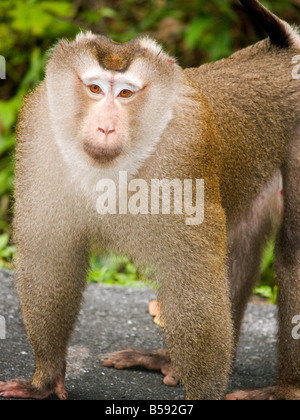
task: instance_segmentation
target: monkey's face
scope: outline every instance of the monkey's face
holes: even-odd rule
[[[155,42],[148,39],[135,40],[125,44],[117,44],[103,37],[98,37],[89,33],[79,35],[75,41],[70,43],[63,42],[58,45],[47,67],[47,91],[51,123],[55,138],[63,152],[74,165],[79,159],[82,164],[105,170],[115,168],[133,173],[137,171],[140,165],[152,152],[172,117],[172,109],[176,94],[176,89],[180,82],[181,69]]]

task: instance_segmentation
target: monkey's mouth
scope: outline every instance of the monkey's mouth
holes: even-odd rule
[[[84,151],[91,157],[98,162],[102,164],[111,162],[117,157],[121,154],[122,150],[121,148],[110,149],[106,148],[98,148],[91,146],[87,144],[84,144]]]

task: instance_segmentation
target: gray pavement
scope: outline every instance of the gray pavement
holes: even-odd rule
[[[69,353],[69,364],[66,385],[71,400],[175,400],[184,398],[184,393],[181,387],[170,388],[163,385],[161,374],[137,369],[120,371],[100,366],[101,354],[130,347],[139,348],[161,348],[163,342],[159,329],[153,322],[148,312],[148,301],[156,297],[152,290],[138,290],[126,288],[107,288],[92,284],[87,287],[81,313],[74,332]],[[270,385],[274,378],[276,363],[276,308],[272,306],[263,306],[250,304],[246,315],[236,363],[234,369],[229,390],[240,389]],[[1,328],[0,332],[0,380],[7,380],[17,377],[30,378],[34,370],[34,358],[25,334],[18,302],[14,288],[13,276],[5,271],[0,271],[0,317],[5,317],[6,329],[6,339],[1,339]]]

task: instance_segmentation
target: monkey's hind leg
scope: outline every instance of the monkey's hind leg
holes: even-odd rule
[[[229,272],[232,294],[233,317],[235,326],[236,344],[237,345],[244,314],[246,308],[256,282],[259,280],[263,248],[266,242],[278,229],[282,223],[283,211],[282,178],[280,172],[278,172],[259,195],[253,202],[249,210],[242,220],[229,234]],[[267,387],[265,388],[236,391],[226,396],[226,400],[271,400],[275,399],[275,387]]]
[[[283,225],[277,242],[276,257],[276,263],[277,279],[279,290],[278,307],[279,305],[279,331],[278,354],[278,371],[276,393],[277,399],[292,400],[300,400],[300,342],[298,337],[293,334],[294,320],[295,316],[300,316],[300,201],[300,168],[299,164],[300,156],[300,135],[291,153],[287,163],[283,171],[285,194],[284,198],[285,202],[285,209]]]
[[[293,321],[294,317],[300,314],[300,198],[300,177],[299,154],[299,140],[298,145],[292,149],[288,159],[282,171],[283,175],[284,195],[284,214],[281,229],[278,236],[276,248],[276,272],[279,289],[278,305],[279,311],[278,360],[278,371],[277,380],[275,386],[267,388],[240,392],[229,395],[228,399],[248,400],[255,399],[300,400],[300,344],[296,337],[293,337],[293,330],[294,326]]]
[[[233,316],[237,345],[239,337],[243,319],[246,308],[254,289],[255,285],[259,280],[261,271],[261,264],[264,247],[269,239],[277,232],[282,222],[283,212],[282,176],[278,170],[271,180],[254,200],[244,216],[237,225],[229,230],[228,239],[229,258],[228,256],[229,277],[231,288],[231,293]]]

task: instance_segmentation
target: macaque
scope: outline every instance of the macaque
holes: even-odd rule
[[[31,380],[18,379],[0,383],[0,397],[45,399],[53,393],[63,400],[68,396],[64,383],[68,344],[82,299],[90,248],[96,246],[130,256],[139,267],[148,269],[150,278],[157,283],[162,325],[168,350],[147,353],[155,368],[162,369],[170,381],[180,379],[188,399],[221,399],[225,397],[244,311],[258,276],[264,244],[277,225],[276,266],[279,295],[278,373],[275,384],[267,388],[233,393],[227,399],[300,399],[300,344],[292,336],[293,318],[300,313],[300,84],[294,75],[295,57],[300,55],[300,39],[297,31],[271,13],[256,0],[240,0],[247,12],[267,32],[269,38],[234,54],[229,59],[185,70],[155,42],[145,36],[122,45],[91,33],[79,34],[75,41],[61,41],[53,50],[47,66],[45,79],[37,89],[27,97],[19,119],[17,134],[14,235],[18,248],[16,265],[17,287],[28,336],[36,357],[36,370]],[[204,216],[200,223],[186,224],[188,209],[182,205],[185,197],[179,195],[170,206],[170,214],[150,210],[154,196],[148,198],[149,212],[145,211],[145,199],[141,192],[144,180],[150,187],[152,180],[193,180],[193,194],[198,180],[204,181]],[[120,198],[115,207],[107,195],[107,213],[96,211],[100,192],[99,181],[110,180]],[[118,185],[120,172],[126,172],[131,186],[124,195],[124,186]],[[135,211],[125,212],[127,201]],[[145,354],[141,353],[141,364],[147,365]],[[175,184],[169,197],[175,198]]]

